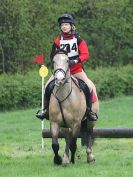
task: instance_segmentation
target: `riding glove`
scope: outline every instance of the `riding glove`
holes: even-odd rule
[[[70,67],[73,66],[79,62],[81,60],[79,58],[75,58],[77,59],[69,60],[69,65]]]

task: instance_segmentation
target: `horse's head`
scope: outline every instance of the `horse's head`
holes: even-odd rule
[[[58,50],[55,54],[53,59],[54,73],[55,82],[57,86],[59,86],[65,83],[67,79],[67,73],[69,70],[69,66],[68,62],[69,60],[66,52],[62,50]]]

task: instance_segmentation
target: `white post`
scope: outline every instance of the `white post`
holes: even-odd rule
[[[44,94],[45,90],[43,89],[45,89],[44,84],[44,65],[42,65],[42,114],[44,111]],[[42,123],[41,130],[45,129],[44,128],[44,120],[42,120]],[[44,149],[44,139],[42,136],[42,149]]]

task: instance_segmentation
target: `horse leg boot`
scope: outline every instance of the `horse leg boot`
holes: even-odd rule
[[[55,85],[55,81],[53,79],[47,86],[45,90],[44,99],[44,109],[43,110],[39,110],[36,114],[36,116],[37,118],[42,120],[45,119],[49,120],[49,103],[51,95],[52,92]]]
[[[59,149],[59,144],[52,144],[52,148],[54,152],[55,156],[54,159],[54,163],[58,165],[61,165],[62,164],[62,160],[58,153]]]
[[[71,161],[74,165],[75,161],[75,155],[77,147],[76,141],[77,143],[77,138],[75,138],[73,137],[70,142],[70,146],[71,156]]]
[[[51,123],[51,127],[52,141],[52,148],[55,156],[54,157],[54,164],[61,165],[62,163],[62,159],[59,154],[58,152],[59,150],[58,136],[59,132],[59,128],[57,124],[55,123]]]
[[[73,163],[74,165],[75,161],[75,155],[77,148],[77,138],[80,132],[80,130],[81,126],[79,122],[75,124],[72,129],[72,135],[70,140],[70,144],[71,158],[71,163]]]

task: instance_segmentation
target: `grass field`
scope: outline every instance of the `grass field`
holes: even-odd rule
[[[84,147],[81,147],[79,139],[78,141],[78,149],[76,155],[76,161],[75,165],[70,165],[66,167],[60,166],[55,166],[53,163],[53,153],[51,147],[51,139],[45,139],[45,147],[43,151],[41,148],[41,122],[34,117],[36,110],[30,109],[32,110],[26,110],[16,111],[10,112],[0,113],[0,177],[66,177],[108,177],[133,177],[133,139],[96,139],[93,147],[93,151],[97,161],[93,164],[86,164],[86,155]],[[133,127],[133,97],[122,97],[111,100],[105,101],[100,103],[100,115],[96,127]],[[60,154],[63,154],[64,146],[64,140],[60,138]],[[45,122],[45,127],[49,128],[49,121]],[[78,159],[79,154],[81,158]]]

